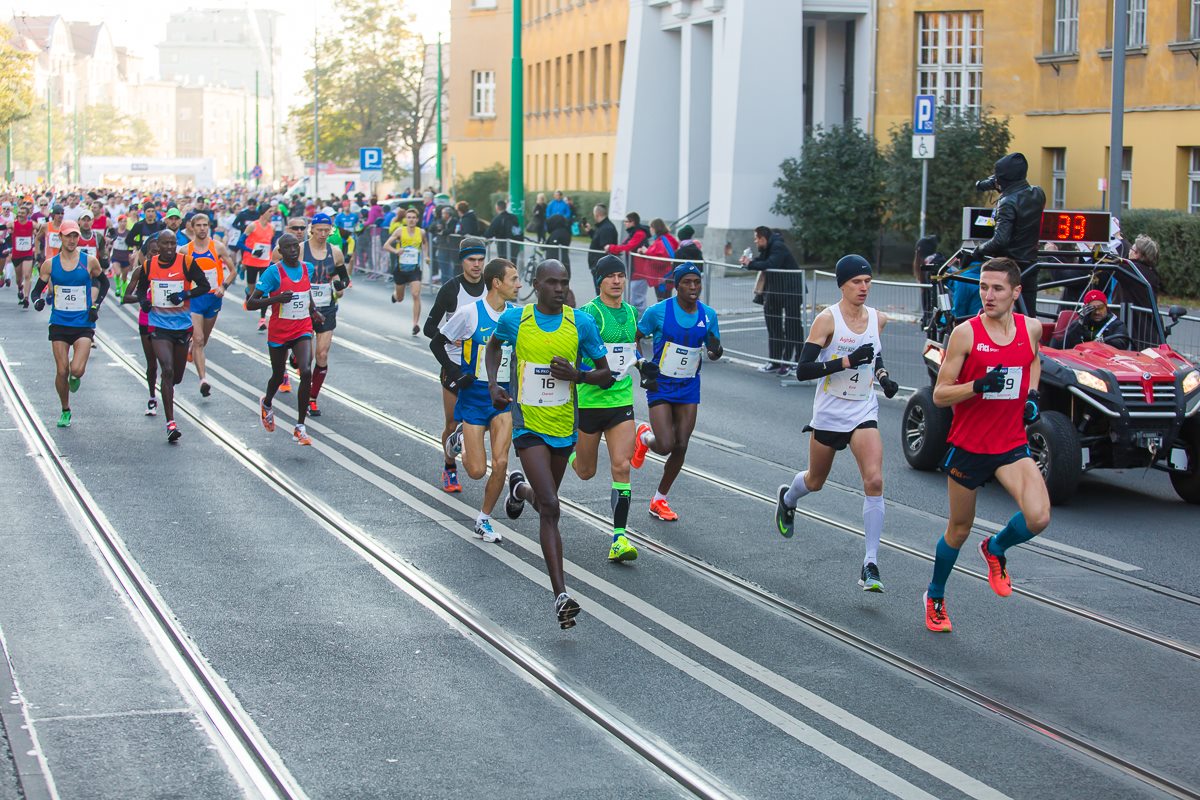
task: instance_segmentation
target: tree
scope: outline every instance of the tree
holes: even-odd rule
[[[398,178],[410,170],[408,163],[402,168],[395,154],[399,149],[411,158],[411,171],[419,177],[421,148],[427,140],[432,114],[427,88],[423,85],[424,44],[411,30],[411,16],[404,5],[382,0],[347,0],[343,5],[342,27],[325,32],[318,44],[315,74],[319,90],[319,142],[321,159],[345,163],[357,163],[359,147],[376,146],[384,147],[384,171],[389,177]],[[292,109],[288,119],[303,159],[313,161],[313,101],[314,68],[306,71],[307,102]]]
[[[80,115],[81,152],[91,156],[133,156],[146,155],[153,149],[154,143],[153,133],[145,120],[138,116],[123,114],[111,105],[100,104],[89,107]]]
[[[455,198],[460,201],[465,200],[481,220],[493,218],[495,212],[492,203],[493,194],[507,191],[509,178],[508,168],[499,163],[495,163],[489,167],[476,171],[466,178],[459,180],[455,188]]]
[[[1008,120],[987,114],[962,113],[944,108],[939,110],[936,123],[936,157],[929,161],[927,199],[926,232],[939,235],[942,251],[951,252],[961,245],[962,207],[991,205],[996,195],[975,192],[974,182],[992,174],[994,162],[1005,154],[1012,139]],[[920,161],[911,157],[911,123],[890,130],[890,142],[884,154],[884,169],[889,227],[914,241],[919,231],[921,170]]]
[[[28,116],[34,104],[32,71],[35,55],[18,48],[11,44],[16,34],[8,25],[0,25],[0,127],[5,128],[9,125]]]
[[[883,203],[881,162],[874,140],[852,121],[843,126],[836,126],[827,130],[817,127],[805,143],[800,157],[786,159],[780,166],[782,174],[774,185],[781,190],[771,211],[791,219],[793,232],[806,254],[831,264],[846,253],[859,253],[872,258],[880,230]]]

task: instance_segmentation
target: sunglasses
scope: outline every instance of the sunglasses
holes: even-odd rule
[[[306,229],[306,226],[300,225],[298,226],[288,226],[286,230],[298,231],[302,231]]]

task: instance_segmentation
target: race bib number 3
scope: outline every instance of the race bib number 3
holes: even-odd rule
[[[989,392],[982,395],[983,399],[988,400],[1013,400],[1019,397],[1023,374],[1023,367],[1009,367],[1003,369],[1005,376],[1004,385],[1002,389],[996,392]]]
[[[168,299],[170,295],[184,291],[184,281],[169,281],[159,280],[152,283],[152,302],[155,307],[166,308],[177,308],[182,306],[182,303],[173,303]]]
[[[332,285],[327,283],[311,284],[311,295],[313,304],[319,308],[331,306],[333,299]]]
[[[827,377],[823,388],[826,393],[842,399],[854,401],[863,401],[870,398],[873,378],[867,364],[854,369],[841,371]]]
[[[617,343],[606,345],[608,350],[608,361],[610,369],[616,380],[621,380],[627,375],[637,358],[636,347],[634,343]]]
[[[306,319],[310,316],[309,307],[310,298],[308,292],[302,293],[295,293],[290,302],[279,305],[280,313],[280,318],[288,320],[301,320]]]
[[[699,370],[701,358],[701,347],[689,348],[669,342],[664,343],[659,364],[661,374],[670,378],[683,379],[695,377]]]
[[[84,286],[55,286],[54,305],[55,309],[66,312],[75,312],[87,310],[87,303]]]
[[[525,363],[521,373],[520,395],[517,401],[522,405],[548,407],[567,405],[571,399],[571,383],[555,378],[551,373],[549,364]]]

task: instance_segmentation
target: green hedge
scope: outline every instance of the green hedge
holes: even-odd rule
[[[1158,243],[1160,254],[1157,270],[1162,280],[1164,294],[1180,297],[1200,297],[1200,215],[1173,210],[1141,209],[1130,209],[1120,216],[1122,233],[1131,242],[1140,234],[1146,234]]]

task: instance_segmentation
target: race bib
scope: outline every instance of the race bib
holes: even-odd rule
[[[268,258],[270,253],[270,246],[266,243],[258,243],[254,245],[252,252],[253,257],[260,259]]]
[[[57,248],[61,247],[61,237],[59,232],[49,232],[47,235],[47,246],[53,248]]]
[[[123,236],[118,236],[113,239],[112,246],[115,251],[128,251],[128,244]]]
[[[311,296],[313,304],[319,308],[331,306],[333,301],[332,283],[316,283],[311,285]]]
[[[152,282],[152,303],[155,307],[164,308],[178,308],[182,306],[182,303],[173,303],[168,299],[170,295],[184,291],[184,281],[157,280]]]
[[[826,377],[823,387],[825,393],[842,399],[854,401],[863,401],[869,399],[871,393],[873,377],[868,365],[861,365],[856,368],[842,371]]]
[[[204,269],[203,272],[210,286],[210,290],[215,290],[218,286],[218,271],[215,267],[211,269]]]
[[[308,292],[298,292],[293,294],[291,301],[278,306],[280,318],[288,320],[301,320],[309,318],[310,314],[309,307],[310,297]]]
[[[91,246],[81,246],[77,248],[81,256],[80,264],[85,263],[85,259],[88,257],[96,258],[97,254],[97,247]]]
[[[608,354],[608,362],[612,373],[616,380],[623,379],[637,360],[636,344],[632,343],[606,343]]]
[[[659,365],[661,374],[670,378],[681,379],[693,378],[697,375],[700,365],[702,347],[687,347],[667,341],[664,345],[661,354]]]
[[[546,407],[563,406],[571,401],[571,383],[554,377],[551,373],[550,365],[527,362],[523,366],[521,377],[520,394],[518,401],[521,405]]]
[[[420,263],[420,251],[418,247],[408,246],[401,249],[399,256],[399,263],[402,267],[415,268]]]
[[[982,395],[983,399],[988,400],[1013,400],[1019,397],[1023,373],[1023,367],[1008,367],[1003,369],[1005,376],[1004,385],[1002,389],[996,392],[989,392]]]
[[[61,286],[55,285],[54,308],[59,311],[72,312],[85,311],[87,307],[86,286]]]
[[[27,252],[33,249],[33,236],[17,236],[15,239],[15,250],[22,252]]]
[[[502,345],[501,352],[502,352],[500,364],[497,373],[497,382],[506,383],[510,381],[511,371],[511,359],[512,349],[511,345]],[[475,375],[478,380],[486,381],[487,377],[485,353],[486,348],[482,346],[477,350],[476,358]]]

